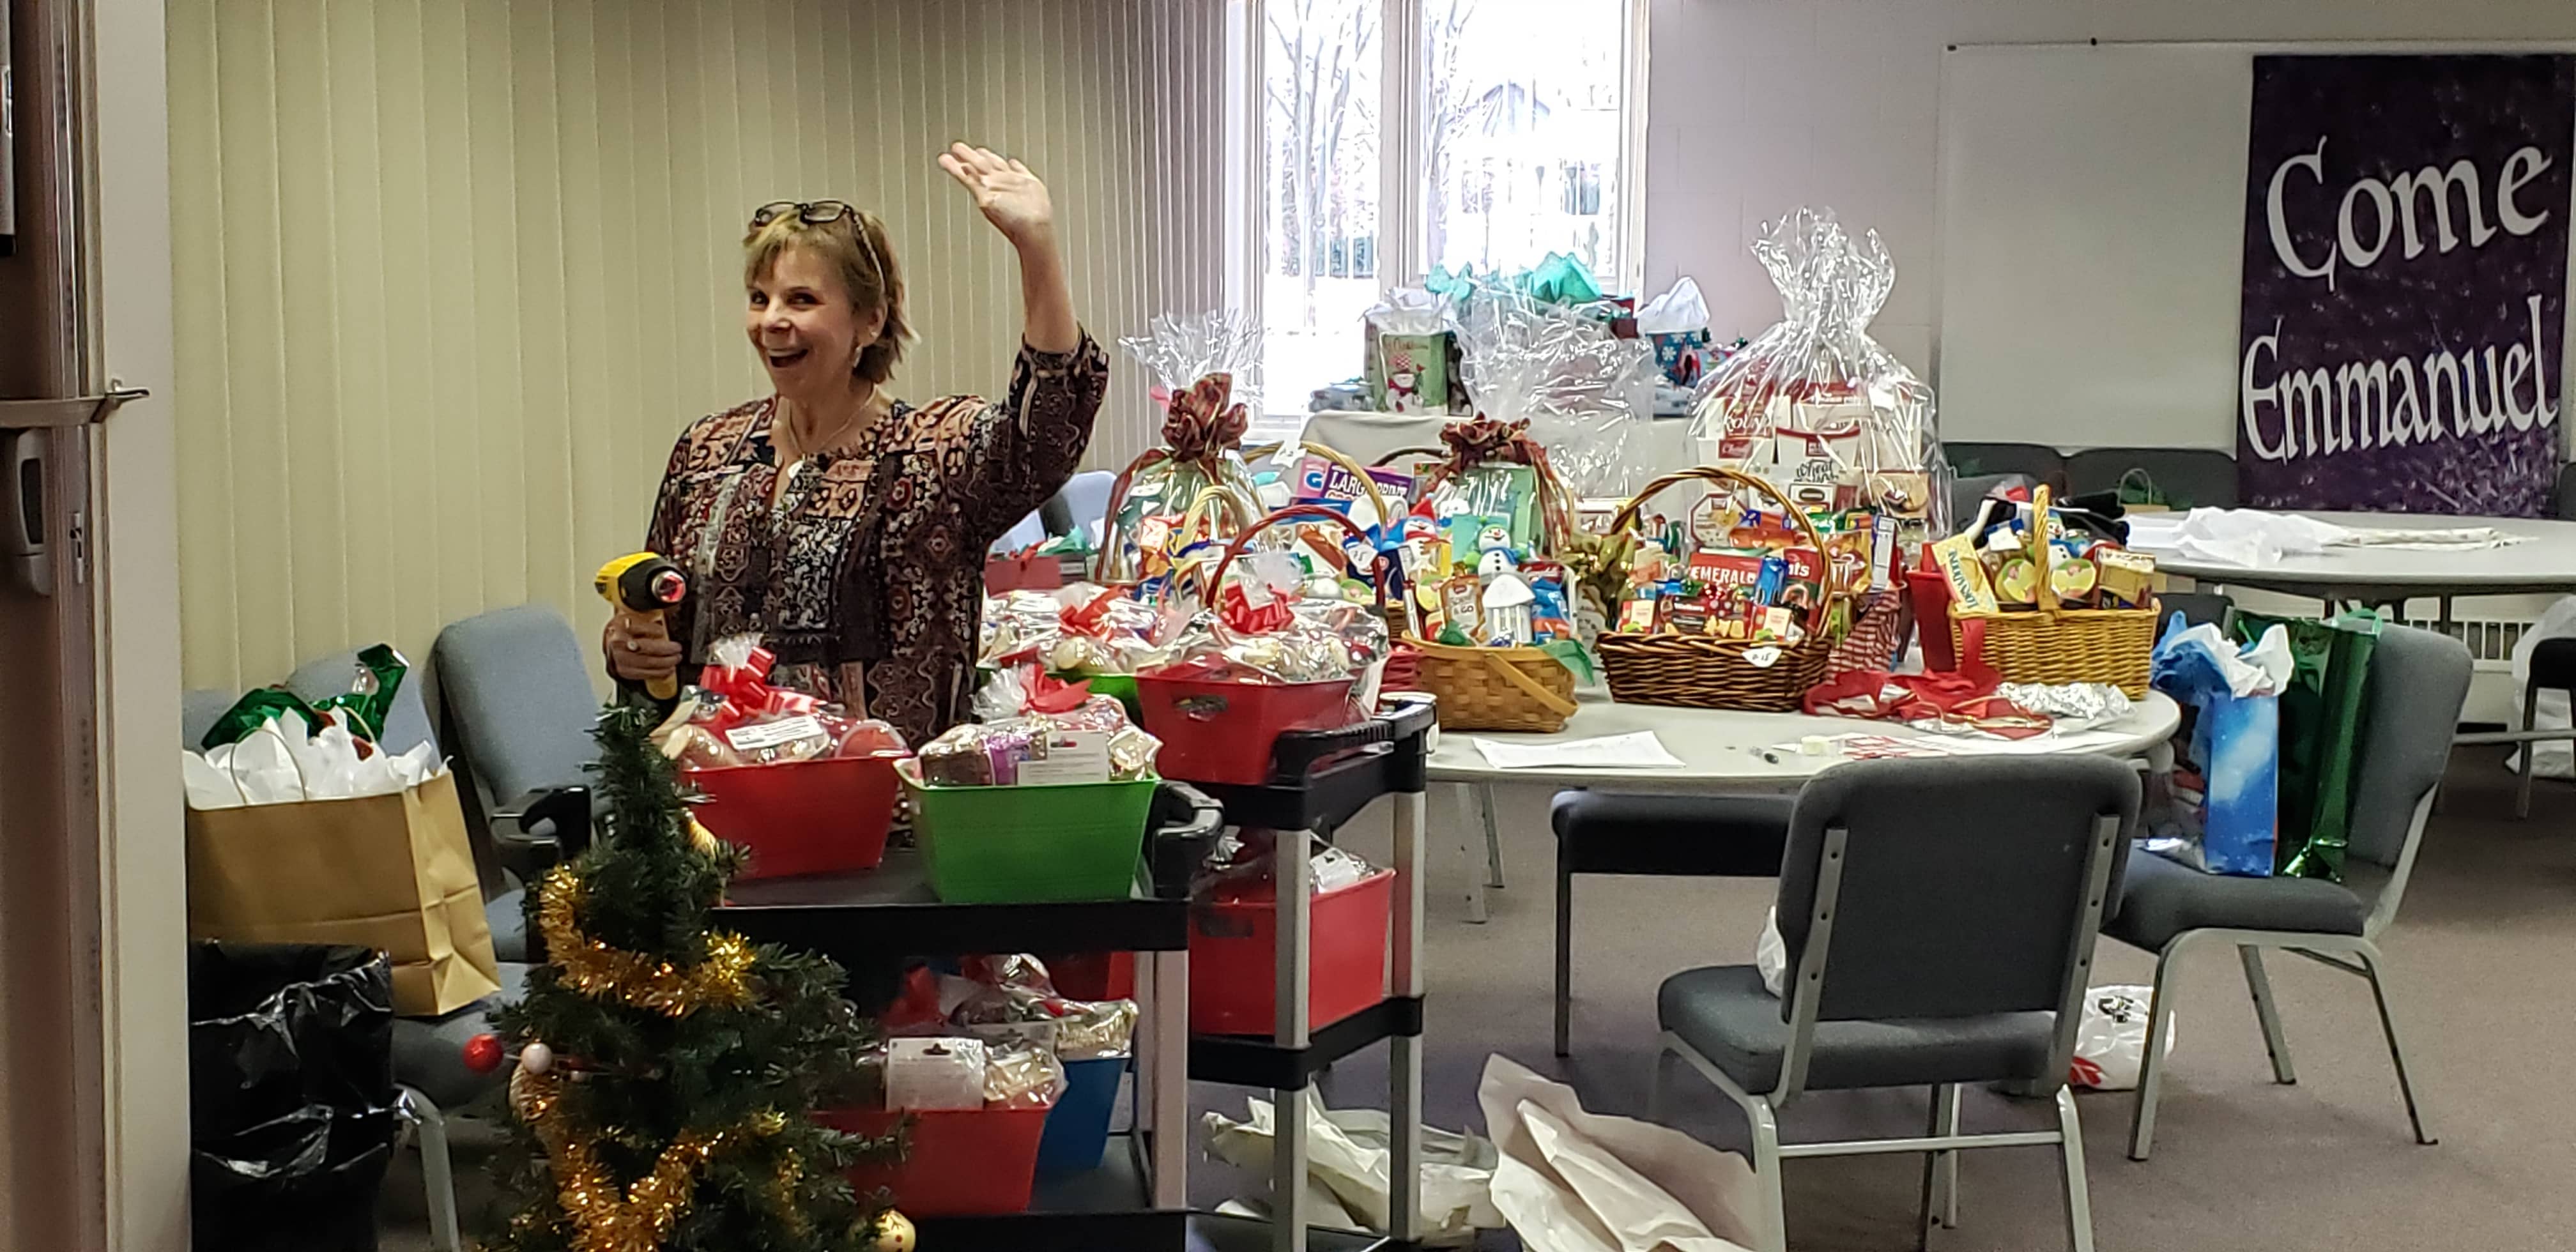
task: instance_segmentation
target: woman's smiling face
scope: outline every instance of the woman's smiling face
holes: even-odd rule
[[[748,286],[746,332],[778,392],[816,394],[826,385],[846,385],[861,346],[876,341],[884,324],[883,310],[858,311],[842,278],[828,261],[808,248],[788,247]]]

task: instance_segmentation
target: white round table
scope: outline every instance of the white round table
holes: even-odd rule
[[[1475,785],[1514,783],[1636,792],[1708,794],[1795,791],[1809,778],[1847,759],[1840,755],[1804,756],[1793,747],[1807,736],[1880,735],[1899,740],[1953,741],[1888,722],[1782,713],[1756,713],[1613,703],[1604,691],[1591,688],[1578,694],[1579,709],[1562,731],[1551,734],[1442,730],[1427,770],[1430,780]],[[1479,737],[1519,745],[1627,734],[1649,730],[1683,765],[1678,768],[1498,768],[1489,764],[1472,742]],[[2168,696],[2150,691],[2122,722],[2090,732],[2035,742],[2021,751],[2057,751],[2126,757],[2139,756],[2169,739],[2179,725],[2179,709]]]
[[[1483,872],[1478,874],[1477,823],[1463,812],[1454,821],[1462,857],[1469,868],[1467,902],[1471,922],[1486,920],[1485,889],[1503,884],[1493,787],[1501,783],[1642,793],[1727,794],[1795,792],[1811,777],[1850,759],[1840,755],[1803,756],[1793,747],[1806,737],[1860,734],[1951,742],[1895,723],[1789,714],[1692,709],[1613,703],[1601,688],[1578,692],[1578,711],[1554,735],[1442,729],[1428,766],[1429,780],[1460,785],[1472,808],[1482,809]],[[1490,765],[1472,741],[1479,738],[1532,745],[1625,734],[1650,730],[1682,766],[1657,768],[1552,767],[1503,769]],[[2149,755],[2165,745],[2180,725],[2180,709],[2168,696],[2151,691],[2122,722],[2096,730],[2031,742],[2019,751],[2086,753],[2124,758]]]
[[[2460,551],[2338,546],[2317,554],[2289,555],[2259,568],[2192,558],[2174,551],[2154,551],[2160,570],[2199,581],[2324,600],[2383,605],[2407,599],[2576,592],[2576,522],[2549,519],[2479,518],[2373,513],[2304,512],[2299,515],[2352,529],[2440,529],[2490,527],[2528,540],[2508,547]]]

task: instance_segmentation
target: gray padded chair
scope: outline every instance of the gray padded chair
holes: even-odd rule
[[[1956,1226],[1957,1151],[1969,1148],[2054,1145],[2061,1153],[2071,1247],[2091,1252],[2091,1221],[2077,1108],[2066,1083],[2098,926],[2114,892],[2141,801],[2136,774],[2122,762],[2085,756],[1855,762],[1820,775],[1797,798],[1782,864],[1776,911],[1792,979],[1786,1000],[1769,994],[1754,966],[1703,967],[1667,978],[1657,995],[1660,1036],[1652,1104],[1661,1107],[1670,1056],[1680,1056],[1741,1107],[1751,1125],[1758,1198],[1756,1252],[1786,1249],[1780,1168],[1785,1158],[1892,1152],[1925,1152],[1922,1222]],[[1774,1111],[1809,1090],[1932,1087],[1930,1128],[1922,1138],[1781,1144]],[[2058,1127],[2043,1131],[1963,1135],[1958,1128],[1961,1084],[2002,1082],[2056,1095]]]
[[[2053,492],[2063,495],[2067,486],[2066,465],[2063,455],[2051,446],[2023,443],[1977,443],[1944,441],[1943,455],[1958,476],[2022,475],[2049,486]]]
[[[1795,796],[1709,796],[1624,794],[1571,790],[1556,794],[1550,818],[1557,841],[1555,931],[1554,1050],[1558,1057],[1570,1056],[1574,881],[1580,875],[1777,877]]]
[[[592,733],[601,703],[590,679],[602,663],[595,645],[586,650],[568,623],[551,608],[532,604],[488,612],[446,626],[433,646],[447,744],[459,757],[494,844],[506,855],[552,859],[551,832],[540,825],[521,837],[517,820],[526,805],[556,789],[587,786],[587,768],[597,755]]]
[[[1073,534],[1079,528],[1096,541],[1098,531],[1106,516],[1108,498],[1116,477],[1113,472],[1094,470],[1075,474],[1040,510],[1045,531],[1051,535]]]
[[[2374,650],[2343,884],[2300,878],[2243,878],[2205,874],[2150,854],[2134,858],[2124,884],[2121,907],[2104,934],[2159,954],[2146,1055],[2134,1107],[2130,1157],[2147,1160],[2154,1132],[2174,974],[2185,951],[2211,944],[2236,947],[2278,1083],[2295,1083],[2295,1071],[2259,954],[2263,948],[2286,949],[2368,981],[2417,1141],[2435,1143],[2418,1107],[2379,969],[2377,941],[2397,913],[2452,746],[2452,734],[2471,679],[2472,659],[2462,643],[2431,631],[2385,627]]]
[[[2078,452],[2067,458],[2065,472],[2067,491],[2077,495],[2116,490],[2134,471],[2168,498],[2175,509],[2198,507],[2233,507],[2239,502],[2236,461],[2230,454],[2216,450],[2161,448],[2103,448]]]

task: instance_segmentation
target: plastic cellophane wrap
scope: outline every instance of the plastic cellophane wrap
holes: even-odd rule
[[[1623,495],[1633,488],[1632,444],[1642,445],[1653,408],[1658,367],[1649,344],[1613,337],[1600,306],[1578,307],[1545,303],[1517,290],[1479,282],[1460,298],[1459,325],[1464,378],[1478,417],[1506,425],[1526,420],[1530,436],[1546,451],[1552,468],[1576,497]]]
[[[1370,673],[1388,655],[1389,641],[1384,620],[1372,605],[1340,597],[1306,595],[1301,567],[1292,553],[1273,550],[1248,553],[1220,583],[1212,605],[1175,620],[1165,647],[1166,663],[1152,671],[1163,676],[1251,682],[1294,683],[1321,681]]]
[[[1130,674],[1159,660],[1161,650],[1153,643],[1161,614],[1152,606],[1096,584],[1074,583],[1051,591],[1015,590],[984,598],[978,661],[998,668],[1033,663],[1052,673],[1081,677]]]
[[[1260,331],[1248,318],[1227,310],[1184,316],[1158,315],[1146,335],[1121,339],[1121,345],[1156,377],[1154,397],[1165,405],[1164,446],[1147,451],[1126,467],[1112,493],[1114,507],[1097,565],[1102,582],[1136,583],[1165,573],[1171,552],[1194,540],[1228,537],[1262,515],[1257,489],[1238,447],[1248,426],[1249,407],[1259,404]],[[1193,512],[1198,504],[1193,534],[1174,533]]]
[[[1896,281],[1896,268],[1874,230],[1854,239],[1827,210],[1800,209],[1766,226],[1751,250],[1771,276],[1783,300],[1784,318],[1711,370],[1694,395],[1693,434],[1705,462],[1769,480],[1807,507],[1827,511],[1859,506],[1896,517],[1903,548],[1939,534],[1947,521],[1947,469],[1939,452],[1933,390],[1866,333]]]

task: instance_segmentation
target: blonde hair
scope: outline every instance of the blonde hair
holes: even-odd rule
[[[828,223],[809,223],[791,211],[750,229],[744,240],[746,286],[757,282],[770,271],[779,256],[790,249],[803,249],[831,264],[840,274],[854,307],[862,313],[880,308],[886,316],[878,338],[862,348],[853,369],[855,376],[880,385],[889,381],[903,353],[903,342],[913,336],[904,314],[904,286],[881,218],[856,210]]]

